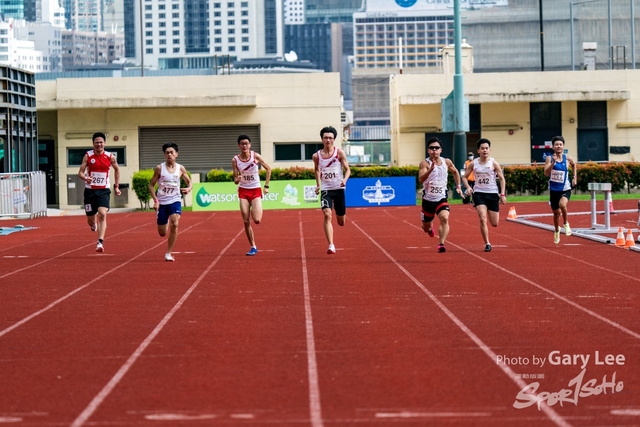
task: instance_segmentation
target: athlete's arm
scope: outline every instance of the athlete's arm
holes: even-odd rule
[[[468,195],[473,193],[473,189],[469,186],[468,182],[468,178],[473,171],[474,165],[474,161],[471,161],[467,164],[464,175],[461,178],[461,180],[466,189]]]
[[[316,183],[316,194],[318,194],[320,190],[320,178],[319,163],[318,154],[317,152],[313,154],[312,159],[314,163],[314,172]]]
[[[343,168],[343,179],[341,182],[341,187],[345,187],[346,183],[350,176],[350,167],[345,152],[341,149],[339,149],[338,156]]]
[[[498,162],[494,160],[493,161],[494,165],[494,169],[498,178],[499,178],[500,186],[500,203],[506,203],[506,184],[504,176],[501,168]]]
[[[113,167],[114,171],[114,187],[116,195],[119,196],[121,195],[121,192],[119,188],[120,176],[120,172],[116,157],[112,154],[111,157],[111,166]]]
[[[258,163],[259,164],[266,170],[265,187],[265,192],[268,193],[269,191],[269,185],[271,174],[271,169],[270,167],[259,154],[255,153],[255,158]]]
[[[419,172],[418,179],[420,183],[424,183],[432,171],[435,166],[435,162],[427,162],[427,160],[422,160],[419,166]]]
[[[161,167],[160,165],[155,168],[154,169],[154,173],[149,183],[149,191],[154,202],[154,209],[158,211],[159,205],[159,201],[156,194],[155,190],[155,186],[157,182],[159,179],[161,172]]]
[[[455,188],[458,193],[458,194],[462,196],[461,183],[460,179],[461,181],[460,175],[457,169],[453,163],[450,159],[445,159],[446,164],[449,171],[453,174],[454,180],[456,184],[456,188]]]
[[[86,175],[85,174],[88,164],[88,158],[87,154],[85,154],[82,161],[78,174],[78,177],[87,183],[87,184],[91,184],[91,180],[90,176]]]
[[[549,156],[547,156],[545,160],[544,173],[545,176],[549,176],[551,173],[551,171],[555,162],[553,158],[553,155]]]
[[[235,156],[232,160],[232,168],[233,172],[234,182],[236,185],[239,184],[240,180],[240,172],[237,166]]]
[[[181,164],[180,169],[181,167],[181,177],[185,182],[187,185],[187,187],[181,189],[182,194],[187,194],[191,191],[192,187],[191,179],[190,178],[185,168]]]

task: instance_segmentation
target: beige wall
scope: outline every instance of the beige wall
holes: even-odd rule
[[[294,165],[312,167],[312,162],[274,162],[274,143],[320,143],[319,129],[330,124],[340,130],[340,90],[339,75],[335,73],[316,73],[312,74],[294,74],[121,78],[71,79],[36,82],[38,114],[50,119],[39,121],[39,134],[52,134],[56,142],[60,208],[71,208],[67,202],[66,175],[77,173],[77,167],[66,167],[66,151],[68,147],[86,147],[91,145],[90,137],[76,138],[99,130],[108,134],[106,147],[126,145],[127,165],[121,167],[121,182],[131,182],[132,174],[139,169],[138,128],[142,126],[190,126],[252,124],[260,124],[262,156],[273,167],[288,167]],[[134,193],[129,191],[129,207],[140,206]]]
[[[492,141],[492,154],[502,164],[528,164],[530,160],[530,130],[529,103],[534,102],[561,102],[562,118],[562,133],[566,140],[566,147],[571,155],[577,155],[577,101],[607,101],[608,111],[609,146],[631,146],[631,153],[624,155],[609,155],[610,161],[640,161],[640,128],[620,128],[619,124],[629,123],[640,126],[640,70],[609,70],[599,71],[464,74],[465,95],[471,104],[481,104],[481,115],[482,127],[481,136]],[[394,163],[399,165],[416,164],[424,157],[424,133],[441,129],[440,106],[441,99],[449,95],[453,88],[453,77],[449,75],[425,75],[403,74],[393,76],[390,81],[392,151],[394,155]],[[518,125],[511,135],[508,130],[489,130],[494,125]]]

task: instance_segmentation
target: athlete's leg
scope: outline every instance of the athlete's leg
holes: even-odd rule
[[[90,227],[92,231],[96,231],[97,227],[96,222],[96,216],[94,215],[89,215],[91,216],[87,216],[87,222]]]
[[[245,233],[251,246],[255,246],[255,242],[253,232],[250,221],[250,206],[251,208],[250,202],[246,199],[240,197],[240,211],[243,219],[244,225]]]
[[[171,214],[169,221],[169,233],[167,250],[166,254],[171,254],[173,246],[174,246],[177,239],[179,221],[180,219],[180,214]],[[166,231],[166,224],[165,229]]]
[[[481,234],[484,240],[485,244],[489,244],[489,235],[487,223],[487,205],[476,205],[476,209],[480,222],[480,228]]]
[[[332,209],[330,208],[323,208],[322,211],[324,215],[324,231],[329,244],[332,245],[333,243],[333,238],[332,215]]]
[[[567,224],[568,222],[568,213],[567,209],[568,201],[569,201],[566,197],[562,196],[559,202],[559,208],[561,215],[562,213],[563,220],[563,224]],[[558,227],[556,224],[556,229],[558,229]]]
[[[261,199],[262,198],[258,197],[251,201],[251,215],[254,223],[256,224],[260,224],[262,217],[263,212]]]
[[[438,213],[438,217],[440,222],[439,229],[439,243],[444,245],[450,230],[450,227],[448,221],[450,212],[444,208]]]
[[[98,240],[104,240],[106,233],[107,224],[106,219],[108,208],[103,206],[98,208],[97,218],[97,222]]]
[[[560,208],[553,210],[553,215],[554,229],[555,231],[559,231],[559,219],[562,213]]]
[[[487,210],[487,214],[488,216],[489,222],[493,227],[497,227],[499,223],[499,212],[495,211]]]

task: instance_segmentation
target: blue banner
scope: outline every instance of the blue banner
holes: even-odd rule
[[[416,181],[417,177],[378,177],[376,178],[350,178],[347,182],[345,198],[347,207],[366,207],[389,206],[416,206]]]

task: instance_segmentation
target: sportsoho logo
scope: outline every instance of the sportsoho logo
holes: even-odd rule
[[[407,8],[412,6],[418,1],[416,0],[395,0],[398,5],[402,7]]]
[[[237,193],[221,193],[209,194],[203,186],[198,192],[196,196],[196,200],[197,204],[201,207],[207,207],[213,203],[230,202],[238,202],[238,197]]]

